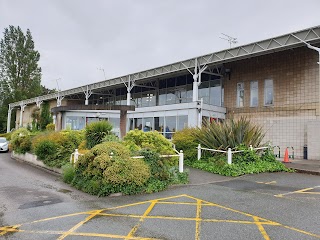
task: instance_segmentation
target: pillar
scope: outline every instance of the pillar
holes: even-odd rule
[[[11,116],[12,110],[10,104],[9,106],[7,120],[7,133],[9,133],[11,129],[10,128],[11,124],[10,126],[11,122]]]
[[[57,131],[63,130],[62,129],[62,114],[63,113],[59,112],[56,114],[55,129]]]
[[[26,105],[22,103],[20,106],[20,120],[19,125],[20,123],[19,127],[23,127],[23,113],[26,106]]]
[[[127,114],[127,110],[120,110],[120,137],[123,138],[126,134],[126,130]]]
[[[127,96],[127,106],[130,106],[131,104],[131,91],[130,93],[128,89]]]

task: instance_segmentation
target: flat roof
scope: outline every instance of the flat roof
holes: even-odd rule
[[[187,70],[187,68],[194,68],[196,60],[200,66],[209,65],[221,65],[221,64],[251,57],[263,55],[278,51],[300,47],[306,44],[300,41],[302,40],[309,43],[316,43],[320,42],[320,25],[271,38],[256,42],[208,54],[177,62],[163,66],[158,67],[139,72],[134,73],[111,79],[109,79],[94,83],[66,90],[60,91],[59,96],[68,96],[76,94],[83,93],[88,89],[92,91],[122,84],[128,83],[129,79],[133,82],[140,81],[142,80],[166,75]],[[48,100],[56,99],[59,93],[53,93],[51,94],[45,95],[9,104],[10,108]]]

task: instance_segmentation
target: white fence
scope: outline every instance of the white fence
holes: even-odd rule
[[[178,154],[168,155],[160,155],[161,158],[175,157],[179,157],[179,172],[181,173],[183,172],[184,162],[184,155],[182,150],[178,151],[174,148],[174,151]],[[75,149],[75,152],[71,154],[70,161],[70,162],[72,165],[77,162],[80,155],[84,155],[78,152],[78,149]],[[130,158],[144,158],[144,156],[134,156]],[[110,157],[112,157],[113,153],[112,152]]]
[[[242,152],[245,150],[232,151],[229,147],[227,151],[214,149],[204,148],[203,149],[199,143],[197,149],[198,150],[197,157],[198,160],[202,159],[201,158],[202,153],[201,150],[203,150],[215,152],[226,153],[227,155],[227,162],[228,164],[232,164],[232,154]],[[249,147],[251,151],[256,150],[268,149],[270,147],[265,147],[253,148],[251,144],[250,147]]]

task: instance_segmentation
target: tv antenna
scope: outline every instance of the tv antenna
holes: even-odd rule
[[[232,47],[232,44],[234,44],[238,43],[237,38],[235,38],[223,33],[220,33],[226,37],[218,37],[229,42],[230,48]]]

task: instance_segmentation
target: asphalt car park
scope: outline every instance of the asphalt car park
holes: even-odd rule
[[[3,161],[0,170],[0,212],[0,239],[145,239],[298,239],[320,239],[320,187],[320,177],[296,173],[270,173],[251,175],[235,178],[225,178],[217,177],[216,181],[207,182],[202,184],[176,186],[160,193],[98,198],[80,192],[61,182],[58,176],[49,175],[41,170],[6,159],[10,162]],[[9,171],[10,165],[16,166]]]

